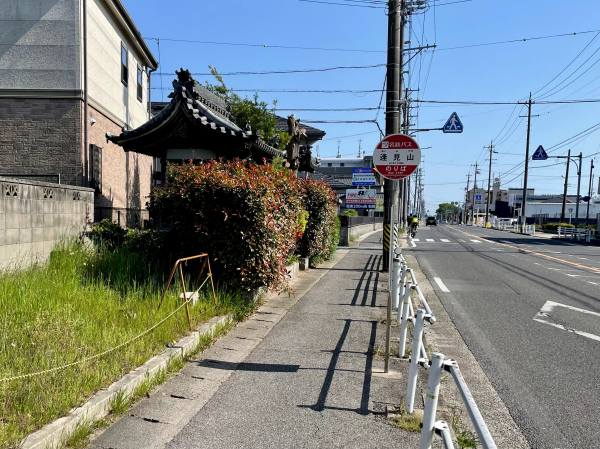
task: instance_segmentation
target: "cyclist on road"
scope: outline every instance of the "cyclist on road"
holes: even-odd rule
[[[416,216],[411,215],[409,219],[411,230],[413,234],[416,234],[418,228],[419,220],[417,216],[415,215]]]

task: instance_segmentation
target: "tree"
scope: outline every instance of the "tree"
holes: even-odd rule
[[[249,99],[248,97],[242,98],[226,86],[222,76],[218,73],[217,69],[209,65],[210,72],[217,80],[219,84],[211,84],[206,80],[206,88],[227,102],[230,107],[230,111],[236,124],[243,129],[248,123],[254,132],[259,131],[261,136],[262,140],[281,149],[285,148],[291,137],[287,132],[281,132],[276,130],[276,123],[275,112],[277,103],[274,99],[272,109],[265,101],[259,101],[258,93],[254,94],[253,99]]]
[[[453,214],[457,214],[459,211],[459,206],[448,203],[440,203],[436,212],[436,214],[440,214],[445,217],[446,211],[447,211],[451,210]]]

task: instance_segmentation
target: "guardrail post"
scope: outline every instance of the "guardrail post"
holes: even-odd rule
[[[399,294],[400,298],[403,298],[405,289],[406,278],[407,270],[407,266],[405,261],[403,260],[401,269],[400,288]]]
[[[429,375],[424,409],[423,424],[419,442],[419,449],[430,449],[433,436],[440,384],[441,380],[442,368],[444,360],[444,355],[440,353],[433,353],[431,363]]]
[[[418,374],[419,361],[421,353],[421,345],[424,325],[425,309],[418,309],[415,322],[410,366],[407,390],[406,403],[406,410],[410,415],[414,410],[414,399],[416,390]]]
[[[400,278],[401,262],[399,258],[393,258],[393,269],[392,292],[392,296],[393,308],[399,308],[399,300]]]
[[[398,309],[397,321],[400,322],[401,320],[400,336],[399,347],[399,357],[401,358],[405,357],[406,340],[409,312],[409,305],[411,301],[411,285],[409,281],[407,281],[405,290],[401,306]]]

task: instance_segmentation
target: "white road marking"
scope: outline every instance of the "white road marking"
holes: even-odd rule
[[[441,279],[442,278],[437,277],[434,277],[434,279],[438,285],[440,289],[444,292],[450,292],[450,291],[445,285]]]
[[[416,247],[416,245],[413,240],[414,239],[410,239],[409,241],[412,247]]]
[[[555,254],[561,254],[561,252],[549,251]]]
[[[513,245],[511,244],[515,244],[513,242],[504,240],[500,240],[501,243],[509,244]]]
[[[479,243],[482,241],[475,239],[470,239],[471,242],[475,243]]]
[[[459,241],[464,243],[466,241],[463,239],[458,239]]]
[[[434,239],[428,239],[430,238],[426,239],[427,242],[434,242]]]
[[[598,283],[590,281],[588,281],[589,283],[594,285],[598,285]]]
[[[449,243],[450,241],[451,240],[445,239],[440,239],[442,242]]]
[[[578,258],[581,260],[589,260],[586,258]]]
[[[564,273],[568,276],[573,277],[578,277],[583,275],[577,275]]]
[[[419,241],[419,239],[411,239],[414,241]]]
[[[593,340],[600,341],[600,336],[586,332],[580,331],[566,327],[562,325],[548,321],[550,314],[555,307],[563,307],[575,311],[600,317],[600,313],[590,311],[551,301],[547,301],[533,319],[534,321],[549,325],[559,329],[574,333],[576,334]]]

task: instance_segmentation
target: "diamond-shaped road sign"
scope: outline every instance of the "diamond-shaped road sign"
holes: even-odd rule
[[[463,125],[458,116],[456,112],[453,112],[445,124],[442,129],[444,133],[463,133]]]
[[[547,160],[548,156],[544,149],[543,148],[541,144],[536,150],[533,155],[532,158],[532,160]]]

